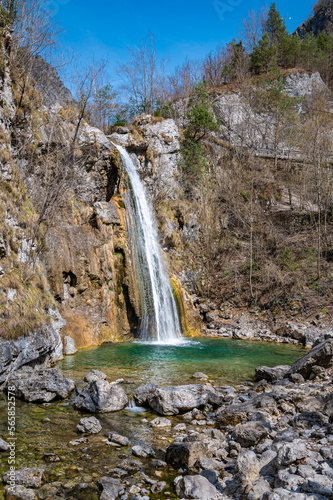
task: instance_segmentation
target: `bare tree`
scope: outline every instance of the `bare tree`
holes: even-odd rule
[[[87,115],[89,105],[98,88],[98,82],[103,80],[103,75],[108,62],[105,58],[99,61],[93,61],[93,63],[83,68],[76,68],[74,79],[75,93],[76,100],[78,104],[78,109],[79,113],[74,136],[72,141],[75,145],[82,121]]]
[[[248,52],[251,53],[261,37],[265,31],[265,27],[268,14],[268,10],[267,6],[262,6],[260,10],[256,10],[252,9],[248,11],[248,17],[243,19],[241,22],[242,27],[239,30],[239,36]]]
[[[225,78],[224,73],[224,69],[228,59],[228,51],[226,47],[220,47],[214,52],[212,52],[204,59],[202,67],[203,67],[203,75],[206,82],[209,86],[219,85],[224,82]]]
[[[150,114],[154,111],[159,95],[159,85],[164,72],[166,61],[164,60],[159,61],[156,50],[154,46],[154,36],[150,31],[148,35],[138,46],[127,48],[131,59],[128,63],[120,65],[116,71],[123,81],[123,89],[132,106],[134,114],[142,112]]]

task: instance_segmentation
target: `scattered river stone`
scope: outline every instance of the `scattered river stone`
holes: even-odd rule
[[[36,494],[35,494],[34,490],[30,489],[27,488],[21,485],[15,484],[17,485],[11,486],[6,486],[5,491],[6,497],[5,495],[6,500],[36,500],[37,498]]]
[[[85,433],[95,434],[99,433],[102,429],[102,427],[99,421],[99,420],[94,417],[84,417],[86,418],[82,418],[77,426],[77,430],[80,432]]]
[[[126,437],[116,433],[112,432],[110,433],[108,433],[107,438],[108,436],[108,440],[121,446],[128,446],[129,443],[129,439]]]
[[[16,485],[20,485],[24,486],[28,488],[37,488],[41,487],[44,471],[44,469],[34,467],[32,468],[26,468],[20,469],[15,471],[15,481]],[[7,485],[10,481],[10,475],[7,471],[3,477],[3,482]]]
[[[9,447],[10,447],[8,443],[1,438],[0,439],[0,452],[8,451]]]
[[[149,423],[154,427],[160,428],[171,427],[172,424],[170,420],[166,418],[160,417],[154,419]]]
[[[202,379],[208,379],[209,377],[207,375],[202,372],[197,372],[193,374],[193,378]]]
[[[147,445],[139,446],[141,445],[137,445],[133,447],[132,448],[132,454],[137,457],[143,458],[150,457],[155,457],[155,453],[153,449],[149,446]]]

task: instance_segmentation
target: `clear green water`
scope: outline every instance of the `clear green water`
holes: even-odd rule
[[[68,400],[55,401],[50,404],[28,404],[17,400],[16,411],[17,422],[16,443],[17,468],[38,466],[45,469],[46,482],[57,481],[68,484],[72,481],[93,483],[110,469],[117,466],[122,458],[131,457],[131,446],[146,443],[152,445],[160,459],[164,458],[163,450],[172,440],[175,433],[172,429],[155,429],[148,423],[157,416],[151,412],[137,413],[131,409],[113,413],[96,415],[102,426],[102,432],[95,436],[88,436],[86,443],[75,446],[69,442],[80,437],[75,427],[84,414],[75,409],[73,404],[74,394]],[[135,386],[150,381],[160,385],[177,384],[195,381],[191,376],[197,371],[202,371],[218,384],[223,383],[235,384],[253,380],[255,367],[263,364],[273,366],[279,364],[290,364],[304,354],[304,349],[291,345],[284,345],[267,343],[204,338],[199,340],[187,340],[181,345],[160,345],[135,343],[113,344],[105,344],[99,347],[82,350],[74,356],[67,357],[56,365],[67,375],[79,382],[91,368],[99,369],[105,372],[111,380],[122,378],[133,381],[134,385],[123,384],[127,394],[132,396]],[[127,436],[130,440],[130,446],[120,449],[116,449],[107,445],[105,441],[105,432],[114,431]],[[0,394],[0,436],[4,439],[8,438],[7,421],[7,400],[5,394]],[[163,473],[161,479],[171,484],[178,472],[168,468]],[[8,453],[0,453],[0,477],[8,468]],[[154,477],[155,471],[151,470],[150,460],[142,459],[145,472]],[[54,453],[60,461],[53,463],[49,463],[46,453]],[[183,421],[181,417],[172,417],[173,426]],[[138,481],[137,476],[133,475],[129,480],[135,485]],[[3,485],[0,485],[0,498],[4,498]],[[160,494],[151,498],[168,498]],[[88,499],[95,500],[99,497],[93,495]],[[148,422],[141,422],[144,417]],[[172,493],[169,498],[176,498]]]
[[[135,385],[150,382],[158,384],[177,384],[190,381],[193,374],[199,371],[203,372],[212,379],[228,383],[236,384],[253,380],[256,367],[260,365],[273,366],[283,364],[291,364],[304,354],[304,349],[298,346],[263,342],[255,342],[224,339],[213,339],[201,338],[197,340],[184,340],[180,345],[163,345],[151,343],[138,343],[104,344],[98,347],[81,350],[75,356],[67,357],[57,365],[63,372],[75,379],[81,378],[92,368],[99,369],[105,372],[111,380],[122,378],[133,381]]]

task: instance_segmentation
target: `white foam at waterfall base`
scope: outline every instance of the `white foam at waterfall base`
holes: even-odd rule
[[[168,275],[164,267],[155,226],[152,209],[148,201],[144,186],[138,174],[135,166],[130,156],[124,148],[116,145],[120,153],[128,178],[128,188],[125,196],[127,227],[131,249],[132,261],[139,290],[141,322],[139,330],[140,340],[152,341],[169,344],[177,341],[181,335],[181,331],[176,304],[173,295]]]

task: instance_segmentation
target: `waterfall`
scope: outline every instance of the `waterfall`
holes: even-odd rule
[[[160,342],[173,342],[181,335],[181,331],[176,304],[173,296],[169,279],[164,267],[158,241],[158,237],[154,222],[152,208],[148,202],[144,187],[131,158],[125,149],[120,146],[116,146],[120,153],[127,176],[127,189],[124,196],[125,200],[127,217],[127,227],[131,249],[132,260],[139,292],[141,320],[139,331],[141,340],[154,340]]]

